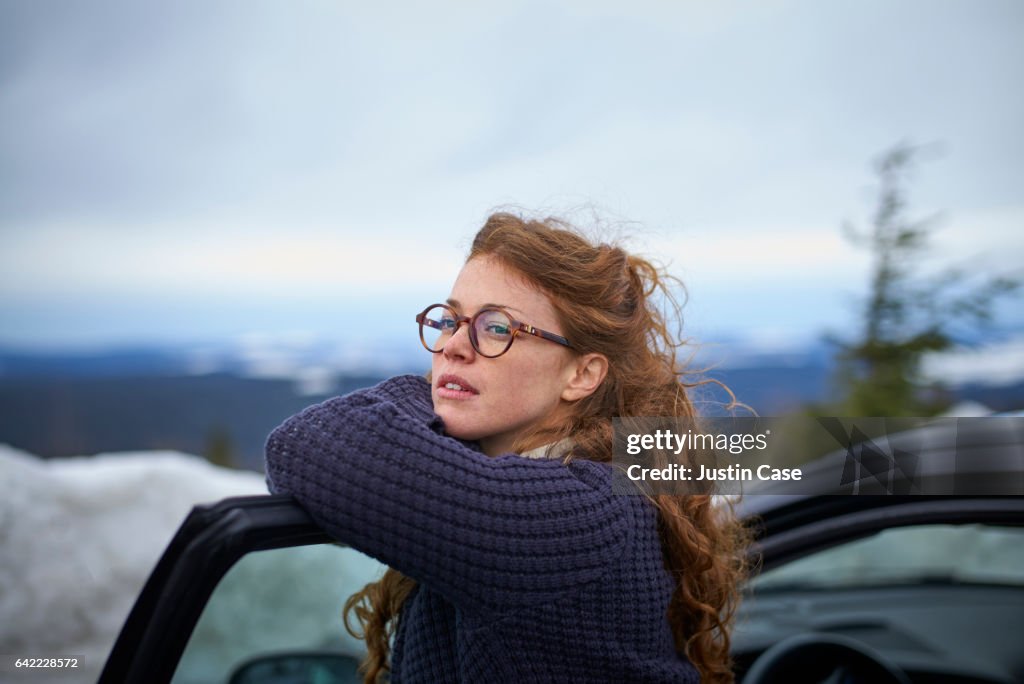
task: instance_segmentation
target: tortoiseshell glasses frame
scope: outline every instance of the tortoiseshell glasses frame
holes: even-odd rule
[[[449,339],[463,323],[469,324],[469,336],[472,347],[477,353],[486,358],[495,358],[507,352],[519,333],[524,333],[562,345],[571,349],[572,345],[565,337],[543,330],[517,320],[507,311],[500,307],[485,307],[472,316],[462,316],[447,304],[432,304],[416,315],[421,343],[431,353],[440,353]]]

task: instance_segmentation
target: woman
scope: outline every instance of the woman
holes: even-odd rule
[[[559,220],[530,221],[505,213],[491,216],[479,232],[448,299],[417,316],[424,345],[434,354],[430,379],[405,375],[307,409],[272,432],[267,444],[268,485],[274,493],[291,493],[333,537],[390,565],[384,577],[353,596],[346,605],[346,625],[353,616],[367,642],[366,682],[390,673],[392,681],[732,682],[728,633],[743,572],[743,530],[708,496],[618,496],[611,491],[612,417],[695,415],[675,359],[676,343],[653,298],[659,292],[672,302],[665,275],[648,262],[613,246],[591,243]]]

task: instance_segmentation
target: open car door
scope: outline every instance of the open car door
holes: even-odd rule
[[[238,684],[277,681],[310,681],[355,682],[358,645],[343,642],[339,619],[344,599],[379,571],[379,563],[332,543],[290,496],[235,497],[194,508],[175,534],[138,597],[109,656],[99,681],[104,683],[231,682]]]

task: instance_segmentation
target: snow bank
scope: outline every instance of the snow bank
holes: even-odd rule
[[[216,501],[225,497],[267,493],[262,474],[222,469],[198,457],[172,452],[121,453],[45,461],[0,444],[0,655],[53,656],[76,655],[82,658],[78,672],[34,670],[24,677],[25,682],[94,682],[137,594],[173,534],[194,504]],[[9,682],[14,675],[5,672],[0,678]]]

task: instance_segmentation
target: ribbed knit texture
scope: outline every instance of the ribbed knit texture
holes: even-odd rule
[[[698,682],[696,668],[675,653],[666,614],[674,585],[663,564],[654,508],[644,497],[612,494],[610,466],[585,460],[528,459],[512,454],[490,458],[469,444],[444,435],[442,421],[433,413],[429,385],[422,377],[407,375],[305,409],[271,433],[266,446],[267,483],[271,492],[291,494],[330,535],[417,580],[420,585],[403,606],[392,656],[392,682]]]

